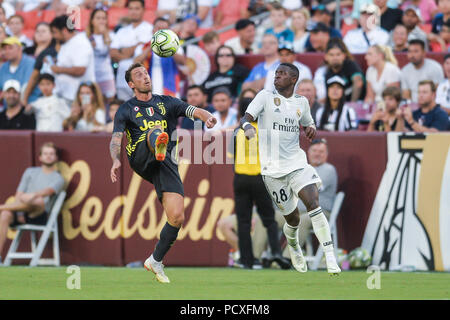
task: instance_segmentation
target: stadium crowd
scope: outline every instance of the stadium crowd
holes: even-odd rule
[[[219,120],[215,131],[236,128],[239,99],[246,90],[273,89],[274,70],[282,62],[294,63],[301,71],[296,92],[308,97],[317,126],[321,130],[414,131],[418,132],[450,130],[448,117],[450,113],[450,62],[446,54],[450,44],[450,0],[405,0],[345,0],[340,2],[341,28],[335,29],[336,1],[320,1],[282,0],[278,1],[186,0],[159,1],[155,0],[119,0],[115,1],[73,0],[35,1],[27,0],[2,0],[0,10],[0,82],[1,98],[0,129],[29,129],[41,131],[110,131],[117,106],[133,95],[124,78],[125,70],[134,62],[140,62],[148,68],[152,81],[154,93],[173,95],[213,111]],[[161,58],[152,53],[150,46],[152,34],[158,30],[170,28],[176,32],[184,45],[171,58]],[[323,63],[315,70],[302,63],[301,55],[309,52],[323,53]],[[250,68],[238,62],[242,55],[261,55],[264,60]],[[445,55],[443,65],[425,56],[430,52],[440,52]],[[399,52],[406,52],[408,63],[401,69],[395,55]],[[367,65],[366,71],[353,56],[363,54]],[[180,127],[193,130],[193,122],[181,121]],[[220,33],[219,28],[234,25],[234,29]],[[269,12],[265,19],[257,19],[263,12]]]

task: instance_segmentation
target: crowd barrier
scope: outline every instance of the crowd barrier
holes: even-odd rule
[[[38,156],[39,145],[52,140],[61,150],[59,167],[67,183],[67,197],[58,221],[60,234],[61,264],[123,265],[136,260],[142,260],[153,251],[161,229],[165,222],[162,207],[158,201],[153,186],[134,174],[130,168],[123,149],[119,181],[113,185],[110,180],[111,160],[109,154],[110,135],[102,133],[50,133],[3,131],[0,135],[0,147],[6,155],[0,158],[0,175],[2,179],[0,190],[0,203],[12,198],[26,167],[39,165]],[[186,219],[177,241],[166,257],[165,262],[170,265],[199,265],[226,266],[228,247],[215,225],[219,219],[234,213],[234,205],[232,184],[233,178],[233,164],[216,164],[225,161],[225,144],[217,147],[215,138],[196,145],[192,136],[185,135],[179,140],[190,139],[194,154],[189,161],[194,163],[196,155],[203,154],[203,164],[181,164],[179,170],[184,183]],[[336,166],[339,178],[338,190],[344,191],[346,196],[338,222],[339,246],[348,250],[360,245],[369,215],[387,160],[386,135],[382,133],[366,133],[362,132],[342,133],[319,132],[317,136],[328,139],[330,153],[329,162]],[[309,143],[302,137],[301,145],[306,149]],[[4,258],[9,245],[9,240],[1,254]],[[21,249],[27,248],[29,242],[25,240]],[[14,235],[11,229],[7,235],[10,240]],[[189,153],[179,150],[182,157]],[[217,163],[205,164],[213,160]]]

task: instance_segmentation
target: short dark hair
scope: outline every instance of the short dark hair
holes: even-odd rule
[[[239,99],[238,104],[238,108],[239,114],[241,118],[244,117],[244,116],[249,105],[252,102],[253,98],[251,98],[245,97],[247,98],[243,98]]]
[[[397,102],[398,104],[402,99],[402,97],[400,88],[392,86],[388,87],[386,87],[382,92],[382,96],[383,98],[387,96],[393,97]]]
[[[436,87],[435,83],[431,80],[423,80],[418,83],[418,87],[421,86],[425,85],[429,85],[432,91],[432,92],[436,92]]]
[[[187,88],[187,92],[191,90],[198,89],[205,95],[206,95],[206,93],[205,88],[199,85],[192,85]]]
[[[119,106],[123,104],[124,102],[125,101],[115,98],[109,103],[109,106],[114,105],[119,105]]]
[[[40,74],[38,79],[38,83],[39,83],[43,80],[47,80],[53,82],[51,83],[55,83],[55,79],[54,76],[48,73],[42,73],[44,74]]]
[[[153,25],[155,25],[157,22],[162,21],[168,23],[170,26],[170,23],[166,18],[162,17],[158,17],[153,21]]]
[[[423,40],[418,39],[415,39],[408,41],[408,45],[418,45],[422,47],[422,50],[425,50],[425,44]]]
[[[12,19],[17,18],[20,20],[21,20],[22,24],[24,24],[24,19],[21,15],[17,14],[15,14],[11,16],[7,19],[8,24]]]
[[[141,3],[143,8],[145,8],[145,0],[128,0],[126,6],[127,8],[131,2],[139,2]]]
[[[125,79],[127,83],[131,81],[131,73],[134,69],[142,67],[146,68],[145,67],[143,64],[139,63],[134,63],[128,68],[125,74]]]
[[[220,40],[219,35],[214,31],[209,31],[203,35],[202,40],[205,43],[210,43],[216,38]]]
[[[299,77],[299,72],[298,68],[294,65],[290,63],[280,63],[279,66],[285,66],[289,68],[290,70],[290,74],[291,76],[296,78],[297,81]]]
[[[59,30],[61,31],[64,29],[68,30],[70,32],[74,32],[75,30],[75,28],[69,28],[68,23],[69,19],[71,19],[69,16],[65,15],[60,15],[62,16],[55,17],[50,24],[50,28],[54,28]],[[75,21],[71,21],[72,23]]]
[[[248,26],[251,25],[255,26],[255,22],[249,19],[241,19],[237,21],[235,25],[235,30],[239,31],[240,30],[244,29]]]

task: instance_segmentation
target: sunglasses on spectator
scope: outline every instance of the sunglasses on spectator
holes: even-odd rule
[[[233,55],[231,54],[218,54],[218,57],[233,57]]]

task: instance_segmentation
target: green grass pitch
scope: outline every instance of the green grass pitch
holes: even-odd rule
[[[13,267],[0,267],[0,299],[98,299],[203,300],[248,300],[261,299],[265,300],[346,299],[450,299],[450,273],[422,273],[380,272],[381,288],[369,290],[366,284],[369,274],[364,271],[347,271],[336,277],[331,277],[324,271],[308,271],[305,275],[291,270],[264,269],[260,270],[246,270],[229,268],[177,267],[166,267],[166,273],[171,280],[171,284],[161,284],[156,281],[152,273],[140,268],[98,267],[81,267],[80,278],[81,289],[68,290],[66,283],[71,274],[66,273],[66,267],[40,267],[34,268],[15,266]]]

